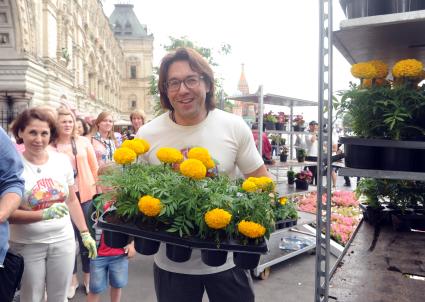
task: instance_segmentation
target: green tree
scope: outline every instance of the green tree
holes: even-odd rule
[[[169,36],[170,44],[163,46],[166,51],[170,51],[180,47],[189,47],[194,49],[200,53],[208,62],[211,66],[215,67],[219,65],[213,55],[213,54],[223,55],[227,55],[231,53],[231,45],[227,44],[221,45],[219,50],[215,51],[214,49],[202,47],[197,45],[188,38],[189,37],[184,36],[180,38],[176,38]],[[164,111],[161,106],[160,101],[158,86],[159,67],[153,67],[153,75],[151,76],[149,94],[153,96],[154,100],[154,111],[156,116],[161,115]],[[222,86],[223,78],[219,77],[215,77],[216,95],[216,100],[218,103],[222,96],[222,93],[225,99],[227,95],[224,91]],[[225,110],[231,111],[233,107],[233,103],[232,103],[226,99],[224,106]]]

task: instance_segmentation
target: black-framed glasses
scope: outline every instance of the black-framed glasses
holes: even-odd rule
[[[175,92],[179,90],[181,86],[181,83],[185,83],[184,84],[188,89],[192,89],[198,87],[200,83],[200,81],[205,77],[196,75],[186,77],[184,80],[174,79],[172,79],[166,82],[166,87],[168,92]]]

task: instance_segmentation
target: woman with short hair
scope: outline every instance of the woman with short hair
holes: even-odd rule
[[[18,116],[13,126],[12,131],[18,143],[24,143],[25,147],[22,157],[24,168],[23,177],[25,181],[25,193],[20,206],[10,217],[10,246],[25,258],[25,267],[21,283],[20,302],[39,302],[44,301],[44,292],[47,291],[47,302],[61,302],[65,300],[68,286],[71,278],[75,255],[75,239],[70,217],[77,227],[81,235],[83,244],[89,251],[89,258],[95,258],[97,254],[95,242],[88,231],[84,216],[74,190],[74,175],[71,163],[65,155],[47,148],[56,134],[56,121],[46,109],[32,108],[24,111]]]

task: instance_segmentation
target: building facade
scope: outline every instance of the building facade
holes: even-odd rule
[[[132,108],[122,93],[127,74],[126,61],[127,56],[121,42],[116,39],[109,23],[109,19],[105,16],[100,0],[0,0],[0,116],[1,126],[5,127],[18,113],[29,106],[48,105],[55,107],[66,105],[81,115],[95,117],[101,111],[112,111],[117,118],[127,117]]]

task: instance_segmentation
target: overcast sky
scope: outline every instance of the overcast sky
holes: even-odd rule
[[[104,0],[104,9],[107,16],[112,13],[115,3],[133,3],[135,12],[140,22],[147,25],[148,33],[154,34],[154,66],[157,66],[165,53],[162,45],[170,43],[168,36],[177,37],[186,36],[200,46],[218,49],[220,45],[226,43],[231,45],[232,51],[231,55],[215,57],[221,67],[214,69],[224,80],[225,92],[231,95],[236,93],[241,69],[241,63],[245,63],[245,72],[250,90],[253,94],[263,84],[264,92],[317,101],[318,95],[318,23],[318,0],[217,0],[213,1],[185,0],[126,1]],[[351,77],[348,64],[338,51],[334,51],[334,91],[347,88]],[[338,28],[340,22],[344,17],[339,1],[334,0],[334,30]]]

